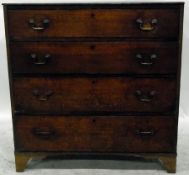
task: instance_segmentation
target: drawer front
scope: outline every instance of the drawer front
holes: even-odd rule
[[[92,73],[119,74],[123,73],[134,74],[163,74],[176,73],[177,69],[178,55],[178,51],[177,44],[173,43],[149,42],[86,42],[74,43],[70,42],[66,43],[56,42],[51,43],[49,42],[29,42],[31,43],[24,42],[19,43],[12,43],[10,46],[10,52],[11,58],[13,65],[13,73],[38,73],[43,74],[48,73],[52,74],[61,73],[71,74],[76,73],[87,73],[94,74]]]
[[[44,9],[36,10],[31,10],[27,9],[21,10],[8,10],[8,25],[11,39],[19,40],[26,39],[54,38],[65,37],[125,37],[148,38],[177,38],[179,30],[179,9],[140,9],[140,7],[133,9],[80,9],[64,10],[66,9],[58,10],[42,10]]]
[[[13,90],[15,105],[15,109],[19,112],[35,114],[41,113],[48,114],[86,113],[103,112],[167,112],[175,110],[176,96],[176,83],[173,79],[163,78],[159,79],[145,78],[130,78],[118,77],[86,78],[82,78],[67,77],[63,78],[14,78]]]
[[[107,117],[103,116],[99,117],[71,116],[67,117],[61,116],[36,116],[32,117],[26,116],[22,117],[18,116],[15,123],[15,131],[16,151],[60,151],[75,152],[79,151],[88,152],[92,151],[95,152],[157,152],[174,152],[175,148],[176,120],[172,117],[164,116],[144,117],[144,118],[132,116],[125,117],[123,116],[109,116]]]

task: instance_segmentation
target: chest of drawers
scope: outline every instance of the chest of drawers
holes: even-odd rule
[[[157,159],[161,161],[169,173],[176,171],[176,152],[179,98],[182,33],[183,9],[184,3],[141,3],[139,4],[4,4],[6,34],[7,44],[10,87],[12,108],[15,148],[16,171],[23,171],[29,159],[38,156],[65,155],[77,158],[84,156],[91,158],[115,159],[130,156],[138,156],[147,159]]]

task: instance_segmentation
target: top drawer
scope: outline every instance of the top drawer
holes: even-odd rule
[[[82,9],[46,9],[44,10],[42,6],[41,9],[35,9],[29,8],[17,10],[16,9],[8,10],[8,26],[9,32],[11,39],[16,40],[44,39],[54,39],[68,37],[120,37],[143,38],[177,38],[179,31],[179,9],[175,8],[161,9],[143,9],[138,6],[137,8],[127,9]]]

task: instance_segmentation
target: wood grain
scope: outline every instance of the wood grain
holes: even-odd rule
[[[124,37],[147,38],[177,38],[179,33],[179,28],[178,24],[179,16],[178,9],[144,9],[136,8],[135,10],[131,9],[86,9],[64,10],[34,10],[26,8],[23,10],[8,10],[8,26],[10,34],[10,38],[16,40],[25,40],[37,38],[37,39],[67,37]],[[141,31],[136,21],[139,17],[145,21],[143,22],[151,22],[152,19],[158,19],[158,23],[154,30],[150,31]],[[49,27],[42,31],[36,31],[31,28],[28,24],[28,20],[32,18],[32,19],[36,20],[36,24],[40,26],[43,19],[50,19]]]
[[[133,152],[137,153],[142,152],[174,152],[175,142],[175,121],[174,117],[167,116],[157,116],[151,117],[147,116],[143,118],[134,116],[130,116],[126,117],[122,116],[85,116],[41,116],[22,116],[16,118],[15,128],[16,142],[16,149],[20,151],[63,151],[67,152],[72,151],[91,152]],[[41,131],[53,130],[54,134],[52,135],[40,135],[33,132],[35,128],[41,129]],[[136,130],[147,131],[154,131],[154,135],[138,135]]]
[[[11,50],[10,51],[13,70],[13,73],[17,73],[22,74],[26,73],[33,74],[78,74],[148,74],[176,74],[177,70],[178,56],[178,47],[176,43],[172,42],[165,43],[163,42],[138,42],[133,42],[62,42],[31,42],[11,43],[10,46]],[[31,54],[35,54],[39,60],[41,59],[43,60],[46,55],[50,55],[50,59],[46,59],[45,65],[40,65],[36,64],[34,59],[31,58]],[[137,54],[139,54],[143,57],[140,59],[136,58]],[[153,63],[150,65],[143,65],[143,63],[149,63]],[[154,54],[158,58],[151,58]]]
[[[14,89],[15,109],[27,113],[36,114],[40,113],[51,114],[68,114],[73,112],[77,113],[98,112],[168,112],[174,112],[175,108],[176,83],[173,79],[163,78],[159,79],[143,78],[105,77],[99,78],[82,78],[67,77],[63,78],[15,78],[14,83]],[[149,96],[150,91],[156,91],[154,97],[148,102],[141,102],[135,92],[139,89],[144,95]],[[34,91],[38,91],[39,95],[36,96]],[[44,97],[48,100],[39,99]],[[51,96],[47,94],[51,92]]]

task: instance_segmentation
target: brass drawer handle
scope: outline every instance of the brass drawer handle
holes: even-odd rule
[[[51,57],[50,53],[49,55],[48,53],[43,56],[38,56],[37,54],[33,53],[29,55],[31,56],[30,57],[33,63],[33,64],[38,65],[43,65],[47,64],[48,60],[49,61]]]
[[[40,92],[40,91],[36,89],[34,90],[33,90],[32,94],[40,101],[47,101],[50,97],[51,96],[53,95],[53,91],[49,90],[48,90],[44,92]]]
[[[143,92],[139,90],[136,90],[135,93],[136,96],[139,101],[144,102],[151,102],[156,94],[158,93],[154,90],[151,91],[146,93],[147,92]]]
[[[57,134],[56,133],[54,129],[45,127],[46,128],[34,128],[32,129],[32,133],[37,136],[44,139],[48,139],[53,137]]]
[[[145,130],[137,129],[136,131],[136,135],[141,136],[152,136],[156,133],[155,132],[154,130]]]
[[[152,54],[146,57],[145,55],[141,54],[136,54],[136,56],[135,56],[138,61],[141,65],[148,66],[149,66],[153,65],[155,61],[158,57],[157,54]]]
[[[31,18],[31,20],[30,18],[28,22],[31,28],[36,31],[42,31],[49,27],[50,20],[46,18],[39,22],[39,23],[34,20],[36,19]]]
[[[144,21],[140,18],[139,17],[136,21],[136,22],[138,25],[140,30],[145,31],[150,31],[154,30],[158,22],[159,21],[155,18],[153,19],[149,22],[150,21],[146,22]]]

